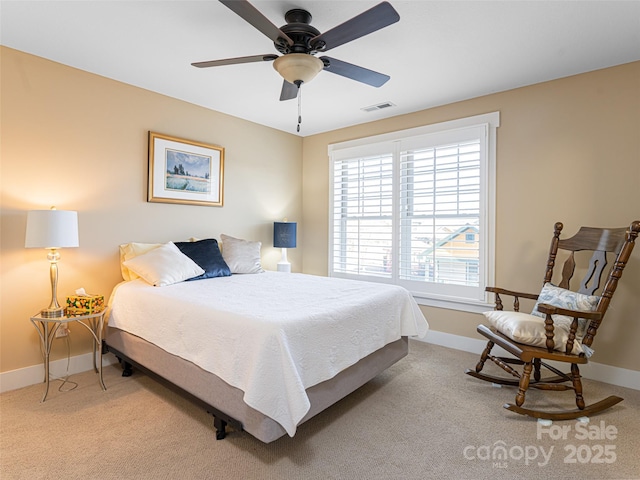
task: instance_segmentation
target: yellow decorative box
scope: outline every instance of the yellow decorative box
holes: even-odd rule
[[[68,314],[86,314],[97,313],[104,310],[104,295],[92,295],[90,294],[85,296],[71,296],[67,297],[67,306],[66,310]]]

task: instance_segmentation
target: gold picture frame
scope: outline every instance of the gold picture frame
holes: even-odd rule
[[[223,206],[224,148],[219,146],[178,138],[149,131],[148,183],[148,202],[212,206]]]

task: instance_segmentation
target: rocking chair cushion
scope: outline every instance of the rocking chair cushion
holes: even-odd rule
[[[546,283],[543,287],[536,303],[531,313],[532,315],[544,318],[547,316],[537,310],[538,304],[546,304],[557,307],[573,310],[590,311],[594,311],[600,299],[600,296],[586,295],[575,292],[558,287],[550,283]],[[576,341],[581,342],[586,332],[588,325],[588,321],[583,318],[578,318],[578,328],[576,334]],[[573,321],[572,317],[561,315],[553,315],[554,325],[567,324],[568,329]]]
[[[492,311],[484,312],[489,324],[496,330],[516,342],[528,345],[539,347],[546,348],[546,339],[544,318],[521,312],[505,311],[496,310]],[[554,349],[565,354],[566,345],[569,335],[571,321],[567,323],[563,321],[557,322],[554,321]],[[581,341],[576,338],[571,353],[576,355],[583,352]]]

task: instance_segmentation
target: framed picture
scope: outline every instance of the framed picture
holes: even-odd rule
[[[148,202],[173,203],[212,206],[223,206],[223,196],[224,148],[199,142],[181,139],[152,132],[149,132],[149,165]]]

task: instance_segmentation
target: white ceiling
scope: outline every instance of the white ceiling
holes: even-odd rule
[[[302,87],[302,135],[309,135],[620,64],[640,60],[640,1],[522,1],[390,0],[401,17],[398,23],[330,51],[330,56],[390,75],[392,80],[379,89],[325,72]],[[279,102],[282,80],[269,62],[198,69],[189,64],[193,62],[276,52],[272,41],[216,0],[138,1],[126,0],[92,1],[15,1],[1,0],[0,5],[1,26],[0,41],[2,45],[295,134],[298,108],[296,100]],[[379,0],[334,1],[284,0],[252,0],[253,5],[277,26],[285,24],[284,13],[291,8],[304,8],[313,14],[312,25],[323,32],[374,6]],[[392,102],[397,106],[367,114],[361,108],[384,102]]]

